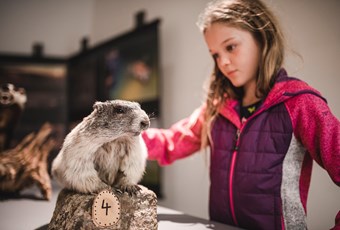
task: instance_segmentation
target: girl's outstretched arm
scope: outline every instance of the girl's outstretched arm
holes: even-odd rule
[[[150,128],[142,133],[142,136],[147,146],[148,150],[148,160],[157,160],[160,165],[167,165],[178,159],[183,158],[192,154],[199,150],[201,146],[201,133],[203,118],[203,113],[204,107],[202,106],[194,111],[189,117],[179,121],[173,125],[168,129],[164,129]]]

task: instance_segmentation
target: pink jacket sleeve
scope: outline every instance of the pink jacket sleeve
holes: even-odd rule
[[[298,96],[286,102],[288,110],[292,119],[294,130],[294,134],[301,142],[315,161],[327,171],[334,183],[340,186],[340,122],[331,112],[325,101],[324,102],[321,98],[311,94],[303,94],[305,95]],[[336,225],[333,229],[340,229],[340,212],[338,212],[336,219]]]
[[[334,183],[340,186],[340,123],[336,117],[331,112],[325,101],[315,95],[309,94],[303,94],[305,95],[298,96],[288,101],[288,109],[293,122],[294,134],[302,143],[316,162],[328,172]]]
[[[143,132],[142,136],[147,146],[149,154],[148,156],[149,160],[157,160],[160,165],[165,165],[170,164],[174,161],[178,159],[183,158],[192,154],[200,149],[201,142],[200,138],[203,119],[203,107],[202,107],[195,110],[191,116],[176,123],[168,129],[161,129],[151,128]]]

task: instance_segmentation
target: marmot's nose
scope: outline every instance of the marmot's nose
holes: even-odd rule
[[[140,126],[142,130],[146,130],[148,127],[149,129],[150,123],[149,119],[144,119],[146,120],[142,120],[140,123]]]

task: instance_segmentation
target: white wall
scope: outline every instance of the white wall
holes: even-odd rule
[[[46,1],[32,0],[28,1],[12,0],[0,0],[0,51],[30,52],[32,41],[43,41],[46,45],[46,53],[53,55],[68,55],[78,49],[81,37],[89,34],[92,44],[105,40],[131,29],[134,25],[133,14],[142,9],[146,9],[148,22],[156,18],[161,18],[161,51],[163,119],[165,127],[169,127],[174,122],[190,114],[194,108],[199,105],[203,97],[202,84],[211,71],[212,64],[202,37],[195,24],[197,16],[208,0],[174,0],[170,1],[144,0],[135,1],[129,0],[122,1],[102,0],[98,1],[90,0],[56,1]],[[340,81],[337,69],[339,64],[340,44],[340,28],[338,24],[340,15],[340,1],[336,0],[321,1],[317,0],[266,0],[278,14],[285,29],[291,47],[302,55],[304,59],[303,63],[291,54],[287,60],[288,72],[306,81],[323,93],[328,100],[330,107],[335,115],[340,119],[340,106],[337,100],[339,96],[338,89]],[[207,217],[209,179],[208,175],[209,171],[205,165],[203,154],[196,154],[163,169],[163,178],[165,199],[158,202],[162,205],[177,209],[196,216]],[[332,183],[327,174],[315,164],[308,204],[308,217],[309,229],[314,230],[330,228],[333,224],[335,215],[340,208],[340,189]]]
[[[83,36],[90,35],[93,21],[94,0],[63,0],[53,1],[31,0],[0,0],[0,52],[10,52],[31,54],[32,48],[32,44],[36,42],[43,42],[45,47],[44,52],[46,55],[61,56],[66,56],[79,50],[80,45],[80,41]]]

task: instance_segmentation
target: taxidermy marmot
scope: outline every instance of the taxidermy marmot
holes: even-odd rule
[[[1,85],[0,90],[0,152],[1,152],[10,148],[10,144],[15,128],[24,109],[27,99],[25,89],[16,87],[11,83]]]
[[[147,149],[141,136],[141,132],[149,127],[150,121],[148,116],[138,103],[121,100],[114,100],[103,102],[96,102],[93,107],[93,112],[85,118],[66,136],[61,150],[53,162],[52,167],[52,174],[63,187],[83,193],[94,193],[109,187],[113,187],[119,191],[131,194],[136,194],[140,189],[137,184],[141,179],[145,170],[147,154]]]

